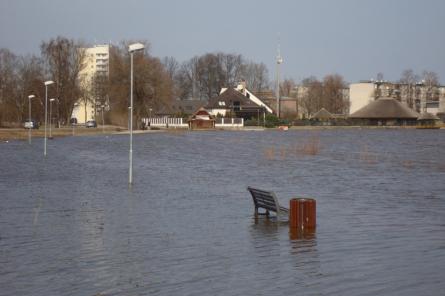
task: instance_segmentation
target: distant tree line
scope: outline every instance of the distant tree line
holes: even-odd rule
[[[9,124],[18,124],[26,120],[28,116],[28,96],[32,94],[36,97],[31,100],[32,116],[35,120],[44,121],[45,88],[43,83],[47,80],[52,80],[56,83],[48,87],[48,99],[57,98],[53,106],[53,112],[60,121],[65,122],[69,121],[73,109],[74,103],[83,94],[77,78],[83,64],[82,62],[84,54],[83,43],[62,37],[58,37],[41,43],[41,56],[31,55],[19,56],[4,48],[0,49],[0,125]]]
[[[56,83],[48,87],[48,98],[57,98],[53,105],[53,114],[61,124],[68,123],[76,103],[82,100],[84,104],[93,102],[100,106],[108,105],[107,119],[113,123],[126,125],[129,104],[130,82],[130,60],[128,50],[129,41],[125,41],[116,46],[110,46],[109,69],[109,76],[96,75],[88,81],[83,80],[81,73],[85,66],[86,43],[60,36],[41,43],[40,56],[34,55],[19,56],[6,49],[0,49],[0,125],[17,125],[26,120],[28,116],[28,95],[33,94],[37,97],[31,101],[32,115],[34,120],[44,121],[44,110],[45,92],[44,81],[52,80]],[[218,95],[222,87],[234,87],[239,82],[244,79],[252,90],[263,90],[269,87],[267,67],[262,63],[258,64],[247,60],[240,54],[210,53],[194,57],[181,64],[172,57],[161,59],[150,55],[148,42],[144,42],[146,46],[145,52],[134,54],[134,112],[136,119],[147,116],[153,112],[168,111],[173,99],[197,99],[206,100]]]
[[[57,98],[53,106],[53,114],[61,124],[68,123],[76,103],[80,100],[100,106],[106,105],[108,111],[106,117],[109,122],[127,126],[130,86],[130,60],[128,50],[129,41],[122,42],[118,45],[110,47],[109,66],[109,75],[96,75],[88,81],[81,79],[82,71],[86,65],[85,60],[87,47],[85,43],[60,36],[41,43],[39,56],[33,55],[19,56],[4,48],[0,49],[0,125],[17,125],[28,118],[28,95],[33,94],[37,97],[31,101],[33,118],[42,122],[44,118],[44,106],[45,92],[44,81],[52,80],[56,83],[48,87],[48,98]],[[157,113],[168,112],[174,99],[184,100],[193,99],[207,100],[218,95],[223,87],[235,87],[240,81],[245,81],[248,89],[255,92],[270,90],[271,86],[267,67],[262,63],[256,63],[245,58],[241,54],[219,52],[200,55],[181,63],[172,57],[158,58],[151,55],[149,43],[145,42],[145,52],[134,54],[134,113],[137,119]],[[349,102],[345,96],[344,91],[347,85],[342,76],[337,74],[330,74],[320,80],[313,76],[305,78],[297,85],[293,79],[284,79],[280,85],[281,97],[294,97],[300,114],[311,115],[323,108],[332,113],[345,114],[349,107]],[[440,82],[436,73],[425,71],[422,76],[424,85],[432,88]],[[411,70],[405,70],[401,76],[400,83],[415,84],[419,77]],[[296,117],[296,114],[288,114],[289,117]]]
[[[28,107],[28,94],[34,94],[40,99],[31,101],[35,110],[40,109],[42,103],[41,99],[44,94],[44,90],[42,87],[44,79],[43,60],[35,56],[18,56],[6,49],[0,49],[0,125],[4,122],[22,122],[27,113]]]

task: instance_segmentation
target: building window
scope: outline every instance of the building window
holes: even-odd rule
[[[233,104],[233,110],[236,111],[240,111],[240,101],[234,101]]]

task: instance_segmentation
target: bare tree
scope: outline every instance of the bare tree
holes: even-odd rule
[[[218,56],[215,54],[208,53],[198,59],[198,78],[200,81],[201,91],[204,95],[207,100],[213,97],[218,95],[222,87],[224,87],[225,82],[226,78],[223,76],[222,69]]]
[[[47,65],[47,69],[51,77],[56,83],[54,87],[48,88],[52,96],[56,96],[59,100],[59,104],[57,106],[59,115],[67,122],[69,122],[74,105],[74,104],[80,97],[84,97],[87,101],[87,96],[82,91],[82,89],[79,84],[79,74],[84,66],[85,48],[82,43],[60,36],[47,42],[42,42],[41,47],[42,56],[45,60]],[[55,91],[51,90],[55,88]]]
[[[165,67],[158,58],[152,57],[149,52],[147,45],[145,52],[134,54],[134,85],[133,92],[135,122],[138,122],[142,117],[146,117],[150,115],[150,109],[154,111],[160,111],[165,108],[168,109],[174,96],[173,89],[173,83],[168,72]],[[109,95],[112,112],[112,122],[119,124],[124,124],[128,110],[130,91],[130,58],[127,49],[129,42],[125,42],[119,47],[113,47],[110,51],[110,60]]]
[[[96,72],[92,78],[91,85],[91,93],[89,97],[92,97],[94,102],[94,108],[95,116],[97,116],[98,107],[102,108],[109,107],[109,87],[110,83],[109,78],[107,74],[102,72]]]
[[[413,70],[411,69],[407,69],[402,72],[399,82],[405,84],[414,84],[419,80],[419,76],[415,74]]]
[[[12,122],[17,120],[17,115],[15,111],[15,105],[14,101],[17,96],[17,67],[18,59],[16,55],[15,55],[7,49],[0,49],[0,125],[2,125],[6,122]]]
[[[296,85],[293,79],[286,78],[280,85],[280,92],[284,97],[288,97],[290,96],[292,91],[295,87]]]
[[[423,71],[422,76],[422,81],[424,85],[426,88],[426,101],[431,101],[429,100],[435,101],[439,100],[439,93],[437,89],[437,87],[439,84],[439,78],[438,74],[432,71]]]
[[[199,88],[197,76],[198,68],[198,57],[196,56],[188,61],[183,63],[180,68],[177,75],[176,79],[176,83],[178,86],[178,97],[182,99],[194,98],[202,98],[198,90]]]
[[[43,71],[41,59],[35,56],[16,56],[6,49],[0,49],[0,126],[3,120],[13,124],[21,123],[28,117],[28,96],[33,93],[37,98],[31,101],[34,107],[33,116],[34,119],[41,119],[42,114],[41,101],[43,90]]]
[[[196,56],[182,64],[182,65],[175,80],[180,89],[179,98],[186,99],[191,97],[206,100],[218,95],[222,87],[235,87],[240,81],[245,80],[248,88],[253,91],[263,90],[268,84],[268,73],[265,64],[258,64],[251,62],[245,62],[243,57],[238,54],[212,53],[208,53],[201,56]]]
[[[414,102],[415,90],[415,86],[419,79],[419,76],[415,74],[413,70],[411,69],[407,69],[402,72],[401,77],[399,81],[400,85],[401,83],[405,89],[406,104],[411,108],[415,108]]]
[[[182,89],[182,93],[180,97],[183,99],[192,98],[196,98],[206,100],[218,94],[220,90],[227,78],[224,75],[222,71],[222,66],[220,63],[220,57],[215,54],[207,54],[202,56],[196,56],[183,64],[179,73],[179,83]]]
[[[422,75],[423,83],[428,86],[437,86],[439,83],[439,78],[438,74],[432,71],[423,71]]]
[[[307,117],[309,117],[321,109],[322,105],[323,88],[323,84],[316,77],[312,76],[304,79],[303,78],[302,85],[306,90],[301,99],[299,103],[300,103],[301,108]]]
[[[298,95],[299,102],[299,106],[307,116],[311,116],[322,108],[324,108],[332,113],[341,114],[347,113],[349,107],[349,103],[348,99],[345,95],[346,83],[341,75],[337,74],[332,74],[324,77],[322,82],[315,77],[305,78],[302,82],[302,84],[299,88],[304,90],[303,94]]]
[[[228,87],[233,86],[240,82],[242,78],[243,62],[243,57],[238,54],[229,54],[219,53],[217,54],[221,68],[221,72],[222,70],[221,76],[223,77],[222,81],[224,85]]]
[[[346,83],[341,75],[337,74],[332,74],[324,77],[323,82],[323,95],[322,106],[330,112],[338,114],[345,114],[347,110],[348,106],[348,102],[344,98],[343,91],[346,87]]]
[[[244,79],[246,80],[247,88],[253,91],[262,91],[268,88],[269,85],[268,70],[265,64],[261,63],[248,62],[243,65],[243,70],[242,74]]]
[[[179,63],[174,57],[170,56],[169,57],[165,57],[162,59],[162,63],[165,69],[171,80],[173,80],[177,74],[178,70],[179,72],[180,65]]]
[[[37,99],[32,100],[34,107],[41,107],[41,101],[37,100],[43,98],[44,93],[43,90],[43,83],[44,77],[43,64],[41,59],[35,56],[27,56],[23,57],[20,57],[18,65],[18,72],[17,83],[18,95],[15,100],[18,117],[18,121],[21,122],[28,116],[28,96],[33,93]],[[34,108],[34,118],[43,119],[43,108]]]

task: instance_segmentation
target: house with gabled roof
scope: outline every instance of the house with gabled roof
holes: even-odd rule
[[[211,99],[205,107],[211,115],[225,117],[227,116],[244,118],[245,120],[269,113],[270,115],[274,111],[265,103],[251,92],[241,83],[237,88],[223,88],[218,96]]]

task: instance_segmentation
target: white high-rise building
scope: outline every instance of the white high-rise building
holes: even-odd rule
[[[106,44],[104,45],[96,45],[93,47],[85,48],[85,54],[82,69],[79,73],[79,78],[80,84],[85,93],[84,97],[80,98],[73,110],[72,117],[77,119],[77,123],[85,123],[86,121],[94,119],[99,98],[94,97],[93,87],[94,79],[97,75],[102,75],[108,78],[109,72],[109,57],[110,45]]]

